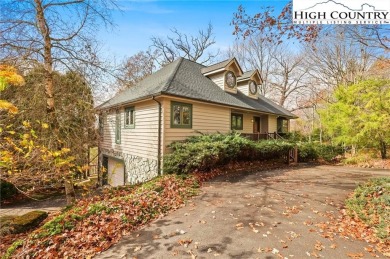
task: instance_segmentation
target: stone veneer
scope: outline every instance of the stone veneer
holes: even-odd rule
[[[107,149],[101,148],[101,156],[105,155],[109,157],[113,157],[124,161],[125,165],[126,180],[126,184],[134,184],[144,182],[149,180],[157,176],[158,176],[157,159],[150,159],[137,156],[125,153],[111,149]]]

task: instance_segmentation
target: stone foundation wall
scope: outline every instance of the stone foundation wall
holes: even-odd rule
[[[101,148],[101,158],[104,154],[109,157],[113,157],[124,161],[125,167],[125,174],[126,184],[134,184],[144,182],[149,180],[157,176],[158,176],[157,159],[150,159],[137,156],[125,153],[118,151],[105,149]]]

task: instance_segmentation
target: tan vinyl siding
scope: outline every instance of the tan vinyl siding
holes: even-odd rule
[[[270,132],[268,130],[268,115],[263,115],[262,117],[261,115],[260,123],[261,133],[266,133]]]
[[[208,133],[213,133],[217,132],[226,133],[230,131],[230,109],[213,105],[205,104],[203,103],[184,100],[177,100],[169,98],[165,98],[163,102],[164,112],[164,128],[164,134],[163,143],[164,147],[165,147],[174,141],[183,140],[190,136],[197,135],[197,132]],[[192,104],[192,129],[175,128],[171,128],[171,101],[175,101]]]
[[[246,81],[242,82],[239,82],[237,86],[237,89],[241,92],[248,96],[249,95],[249,91],[248,82]]]
[[[120,109],[121,116],[121,144],[115,144],[115,119],[116,111],[111,111],[107,116],[104,125],[104,134],[103,141],[101,146],[102,148],[111,149],[129,154],[147,158],[156,159],[157,155],[158,137],[158,105],[153,101],[148,101],[140,103],[131,106],[135,108],[135,128],[124,128],[124,115],[125,107]]]
[[[220,72],[222,73],[219,73],[215,75],[208,76],[212,81],[222,89],[224,89],[224,72]]]
[[[253,133],[253,125],[252,121],[253,117],[253,114],[241,112],[239,111],[232,110],[233,113],[242,114],[243,114],[243,130],[237,130],[237,132],[246,133]]]
[[[268,132],[271,133],[276,132],[277,130],[277,116],[271,115],[269,115],[268,118]]]

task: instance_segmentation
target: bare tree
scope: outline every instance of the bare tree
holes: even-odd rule
[[[220,51],[213,52],[209,52],[206,50],[215,43],[215,39],[213,35],[213,26],[210,23],[205,31],[200,29],[197,35],[188,35],[184,33],[180,32],[174,27],[171,31],[173,35],[169,36],[165,39],[160,37],[152,37],[151,39],[152,43],[151,47],[153,51],[157,51],[158,55],[156,59],[157,63],[162,66],[172,62],[179,57],[183,57],[188,59],[192,61],[198,62],[202,64],[207,64],[212,62],[214,58],[216,58],[219,52]]]
[[[110,25],[109,7],[114,3],[109,0],[54,0],[50,1],[40,0],[3,0],[0,5],[2,14],[0,21],[0,47],[2,51],[0,58],[7,61],[20,60],[27,62],[39,62],[44,64],[45,80],[46,111],[53,133],[59,129],[55,111],[55,91],[53,81],[53,72],[56,68],[61,69],[85,71],[92,67],[103,68],[102,62],[98,57],[99,49],[95,40],[96,27],[102,23],[106,26]]]
[[[289,1],[280,12],[275,13],[274,7],[270,6],[264,7],[261,8],[260,12],[253,14],[248,14],[242,5],[239,6],[237,12],[233,14],[233,19],[231,23],[234,27],[234,31],[233,34],[245,38],[249,36],[260,34],[265,38],[274,41],[278,44],[290,39],[296,39],[300,42],[314,42],[317,38],[319,33],[323,27],[315,24],[305,24],[301,25],[292,23],[292,1]]]
[[[246,70],[258,69],[263,79],[263,83],[259,87],[260,94],[265,96],[269,94],[271,90],[271,86],[269,83],[269,76],[273,66],[274,66],[273,55],[280,45],[274,44],[260,35],[249,37],[244,40],[236,41],[229,49],[227,53],[228,57],[236,57],[239,62],[243,67]]]
[[[305,48],[306,56],[305,62],[307,67],[310,67],[310,73],[311,77],[317,80],[319,84],[325,85],[331,91],[336,86],[354,83],[363,77],[368,68],[372,65],[373,61],[376,59],[372,49],[367,46],[345,36],[345,28],[337,27],[333,32],[329,32],[318,40],[314,45],[309,45]]]
[[[295,54],[289,47],[285,45],[278,49],[278,50],[271,54],[273,63],[275,64],[272,71],[270,71],[269,79],[269,83],[274,94],[270,97],[275,100],[280,105],[292,110],[301,109],[302,100],[308,98],[313,90],[315,90],[309,82],[308,75],[309,69],[303,66],[303,62],[305,57],[304,53]]]
[[[147,76],[153,73],[156,69],[155,59],[157,54],[156,51],[152,53],[151,51],[141,51],[124,60],[122,64],[119,69],[118,81],[119,87],[119,91],[126,89],[135,85]]]
[[[390,51],[390,29],[388,25],[363,25],[359,26],[350,26],[346,27],[346,35],[348,38],[358,42],[368,47],[381,50],[381,54]]]

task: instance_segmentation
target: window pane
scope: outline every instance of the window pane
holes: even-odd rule
[[[182,124],[186,125],[190,125],[190,108],[187,106],[182,106],[183,121]]]
[[[236,116],[234,115],[232,115],[232,128],[235,129],[236,127]]]
[[[241,116],[237,116],[237,123],[236,124],[238,129],[241,129],[242,127],[242,117]]]
[[[283,131],[281,132],[286,133],[288,132],[288,120],[283,120]]]
[[[182,124],[181,123],[180,114],[181,106],[177,105],[174,105],[173,108],[173,124],[178,125]]]
[[[130,110],[129,113],[129,121],[130,125],[134,125],[134,117],[135,113],[134,115],[134,110]]]
[[[130,124],[129,117],[129,111],[126,111],[125,116],[125,125],[129,125]]]

